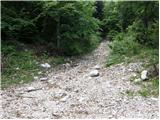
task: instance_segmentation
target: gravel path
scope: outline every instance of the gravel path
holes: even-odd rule
[[[104,40],[97,49],[90,54],[82,57],[83,58],[76,59],[74,65],[66,65],[65,69],[56,70],[48,75],[49,79],[46,81],[42,81],[38,80],[31,83],[9,88],[1,92],[2,100],[2,105],[3,111],[1,111],[1,118],[48,118],[52,119],[57,118],[119,118],[158,118],[159,109],[158,106],[158,98],[154,98],[150,97],[146,98],[139,96],[135,96],[129,97],[126,93],[127,90],[137,91],[141,88],[130,81],[130,77],[134,76],[137,71],[142,70],[142,63],[119,64],[108,68],[105,67],[106,58],[109,52],[108,43]],[[97,77],[90,77],[89,73],[91,72],[96,64],[100,66],[99,74],[101,74]],[[28,92],[28,87],[32,87],[37,90]]]

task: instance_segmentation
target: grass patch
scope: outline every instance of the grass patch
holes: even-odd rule
[[[134,62],[138,60],[144,61],[148,64],[145,65],[148,66],[155,64],[158,64],[159,60],[159,50],[155,48],[153,48],[147,47],[138,43],[136,38],[137,34],[136,33],[132,31],[128,31],[127,33],[122,33],[124,32],[118,33],[115,36],[114,34],[113,41],[109,44],[110,50],[111,48],[111,52],[110,54],[107,58],[106,65],[108,66],[118,64],[122,62],[131,63],[129,62]]]
[[[158,49],[148,48],[144,48],[142,49],[141,50],[141,51],[138,55],[137,57],[142,60],[146,63],[144,67],[148,67],[152,65],[160,63],[159,62],[159,50]]]
[[[159,81],[158,77],[153,77],[155,78],[152,78],[146,81],[142,81],[134,83],[135,84],[141,86],[140,91],[139,89],[136,93],[136,95],[139,95],[145,97],[152,96],[156,97],[159,96]],[[133,77],[131,78],[131,82],[135,82],[133,81],[137,78]],[[128,94],[131,94],[129,91]]]
[[[140,61],[144,63],[143,65],[144,65],[143,67],[147,69],[148,68],[159,63],[159,50],[155,48],[152,48],[141,45],[140,44],[136,42],[134,35],[127,33],[128,34],[121,33],[117,35],[116,36],[112,43],[108,44],[111,49],[111,51],[108,57],[107,58],[106,65],[107,67],[113,65],[118,64],[123,62],[128,63]],[[158,78],[153,78],[150,80],[141,82],[137,82],[134,84],[141,85],[141,90],[139,90],[137,94],[138,94],[145,97],[150,96],[158,96],[159,94],[159,82]],[[133,94],[132,92],[127,92],[127,93],[129,96]],[[133,81],[137,78],[131,78],[131,81],[135,82]],[[139,78],[138,76],[137,80]]]
[[[135,95],[134,91],[127,90],[126,93],[129,97],[133,97]]]
[[[148,89],[144,88],[138,92],[141,96],[145,97],[149,96]]]
[[[2,62],[1,81],[1,88],[3,89],[9,87],[10,85],[14,85],[22,83],[27,83],[31,81],[33,81],[35,76],[39,76],[38,73],[39,72],[41,71],[44,75],[48,70],[40,68],[40,64],[44,63],[48,63],[53,67],[59,64],[62,64],[66,62],[64,57],[58,57],[50,56],[46,54],[42,54],[41,56],[36,56],[36,55],[33,50],[28,50],[26,51],[22,50],[18,50],[17,48],[18,44],[17,46],[13,45],[10,45],[2,44]]]
[[[128,63],[134,62],[136,61],[140,61],[145,62],[144,67],[146,68],[152,65],[160,63],[159,62],[159,51],[158,49],[148,48],[142,48],[144,47],[140,48],[138,53],[134,54],[123,54],[116,52],[118,53],[111,51],[112,52],[108,55],[110,56],[107,56],[106,65],[108,67],[112,65],[118,64],[123,62]]]
[[[66,63],[66,61],[64,57],[60,56],[56,57],[55,57],[51,59],[51,63],[57,65]]]
[[[119,63],[124,62],[125,58],[125,57],[119,54],[110,54],[107,59],[107,62],[106,66],[108,67],[112,65],[118,64]]]
[[[37,60],[32,51],[25,52],[23,51],[15,51],[14,53],[12,52],[9,54],[5,56],[3,56],[5,59],[5,61],[3,61],[2,74],[1,78],[2,76],[1,85],[2,89],[7,87],[13,84],[24,83],[28,82],[33,80],[33,78],[37,72],[38,72],[39,68],[37,64]],[[2,52],[3,54],[3,51]]]
[[[157,78],[153,78],[151,79],[147,82],[143,82],[142,85],[141,83],[142,89],[138,91],[139,94],[144,97],[150,96],[154,96],[155,97],[159,96],[159,79]]]
[[[128,90],[127,89],[126,93],[128,96],[132,96],[139,95],[145,97],[151,97],[149,96],[158,97],[159,95],[159,79],[157,77],[150,79],[150,80],[138,82],[133,84],[135,84],[141,86],[140,90],[136,91],[136,92]],[[133,78],[131,78],[131,82],[134,82]]]

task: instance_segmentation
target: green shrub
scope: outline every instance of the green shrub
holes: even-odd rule
[[[2,55],[6,55],[13,54],[16,52],[16,47],[12,45],[2,44],[1,49]]]
[[[64,58],[65,57],[58,56],[60,57],[54,57],[51,61],[51,63],[56,65],[63,64],[66,62]]]
[[[135,39],[133,33],[120,33],[115,36],[113,41],[111,45],[110,46],[111,50],[112,49],[113,54],[129,55],[130,56],[138,53],[139,51],[140,45],[135,41],[133,40]]]
[[[148,38],[147,45],[151,47],[159,48],[159,22],[157,19],[157,21],[149,25],[147,35],[148,33]]]
[[[125,56],[119,54],[115,54],[111,53],[107,58],[106,65],[108,67],[112,65],[120,63],[124,61],[125,60]]]
[[[113,39],[118,33],[118,32],[114,30],[110,30],[108,34],[107,33],[107,38],[108,36],[109,40],[113,40]]]
[[[36,63],[37,61],[35,60],[37,60],[32,51],[25,52],[23,51],[17,51],[15,48],[14,51],[11,49],[10,49],[10,45],[8,48],[5,47],[6,48],[4,51],[4,47],[3,45],[2,47],[3,49],[2,54],[4,55],[2,59],[4,59],[6,60],[1,62],[3,62],[2,71],[2,78],[1,82],[2,88],[8,87],[10,85],[17,84],[21,82],[26,83],[24,82],[32,81],[34,76],[38,70],[38,67]],[[6,55],[6,50],[7,49],[7,52],[8,52]],[[8,51],[8,50],[10,50],[12,51]],[[5,56],[4,54],[5,52]]]
[[[53,43],[53,49],[62,51],[66,55],[76,55],[80,54],[85,53],[93,49],[97,44],[99,33],[98,34],[100,23],[99,19],[92,17],[96,10],[94,2],[88,1],[85,2],[81,1],[50,1],[28,2],[23,1],[11,2],[6,2],[2,1],[2,40],[5,41],[11,40],[9,41],[19,41],[27,43],[36,44],[40,43],[44,44]]]
[[[155,65],[159,63],[159,51],[160,50],[156,49],[145,47],[146,48],[142,48],[139,54],[139,58],[143,59],[148,61],[148,64],[145,66],[150,66]]]

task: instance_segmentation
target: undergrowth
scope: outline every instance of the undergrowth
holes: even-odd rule
[[[49,70],[45,69],[41,69],[43,68],[39,65],[43,63],[48,63],[53,67],[59,64],[62,64],[66,62],[64,57],[59,56],[55,57],[56,56],[51,56],[44,54],[40,55],[42,56],[37,56],[33,50],[32,49],[26,50],[28,51],[22,49],[20,50],[16,49],[20,46],[16,45],[6,44],[2,43],[1,49],[2,51],[2,60],[1,79],[1,88],[3,89],[8,87],[12,85],[15,85],[21,83],[26,83],[34,80],[34,76],[38,76],[38,72],[40,72],[44,73]]]
[[[41,76],[37,73],[41,72],[43,75],[47,74],[46,72],[50,70],[54,69],[54,67],[60,64],[65,64],[63,63],[69,62],[66,58],[66,56],[50,55],[45,49],[49,49],[47,47],[41,46],[40,45],[38,49],[36,46],[32,46],[32,47],[26,44],[21,43],[17,41],[13,42],[2,42],[1,48],[2,58],[2,65],[1,84],[1,88],[4,89],[12,85],[15,85],[23,83],[27,83],[33,81],[35,76]],[[46,69],[41,67],[40,64],[45,64],[43,63],[47,63],[51,65],[51,67],[50,69]],[[96,46],[88,51],[85,52],[88,53],[90,52],[97,47],[99,43],[96,43]],[[83,52],[82,56],[84,54]],[[42,51],[41,48],[41,47],[42,47]],[[56,51],[51,51],[54,52]]]
[[[156,97],[159,96],[159,80],[156,76],[155,78],[153,78],[146,82],[143,82],[139,85],[141,85],[141,90],[138,91],[139,95],[140,95],[144,97],[152,96]]]
[[[108,66],[124,62],[128,63],[137,61],[138,60],[144,61],[146,64],[146,66],[149,66],[154,64],[158,64],[159,60],[159,50],[156,48],[147,47],[140,44],[136,41],[136,34],[135,36],[133,32],[131,32],[126,33],[120,33],[115,36],[113,41],[111,42],[109,46],[111,50],[110,54],[107,57],[106,65],[108,68]]]
[[[126,33],[120,33],[114,36],[112,41],[109,46],[111,50],[110,54],[107,57],[106,66],[109,67],[109,66],[121,63],[124,63],[139,62],[139,61],[144,63],[143,66],[146,69],[152,66],[159,64],[159,52],[158,48],[154,48],[152,47],[146,46],[137,42],[136,37],[136,33],[132,31],[133,32],[129,31]],[[151,96],[158,96],[159,92],[159,82],[158,75],[157,77],[151,78],[147,82],[143,81],[145,82],[136,83],[137,85],[141,85],[141,90],[140,90],[136,93],[131,92],[133,91],[128,91],[126,92],[128,96],[140,95],[144,97]]]

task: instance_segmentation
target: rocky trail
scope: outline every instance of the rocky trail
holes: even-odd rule
[[[106,58],[109,54],[108,41],[103,41],[95,51],[76,60],[74,65],[67,64],[65,68],[62,66],[49,73],[48,80],[36,80],[33,82],[26,84],[20,85],[16,87],[12,87],[2,91],[1,92],[2,100],[1,98],[2,105],[1,118],[48,118],[52,119],[59,118],[120,118],[158,118],[159,109],[158,106],[158,98],[149,97],[135,96],[129,97],[126,93],[127,90],[137,91],[141,88],[130,81],[131,77],[136,75],[136,71],[139,71],[143,69],[141,62],[132,63],[128,64],[120,64],[105,68]]]

